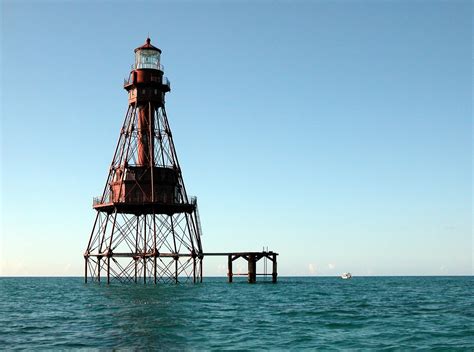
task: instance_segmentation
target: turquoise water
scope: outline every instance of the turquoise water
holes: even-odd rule
[[[2,349],[61,348],[123,348],[176,350],[269,349],[273,350],[330,349],[400,349],[429,348],[474,350],[474,338],[473,277],[356,277],[351,280],[315,277],[307,278],[283,278],[277,284],[261,283],[250,285],[243,281],[227,284],[224,278],[205,278],[205,283],[194,285],[111,285],[83,284],[82,278],[0,278],[0,345]]]

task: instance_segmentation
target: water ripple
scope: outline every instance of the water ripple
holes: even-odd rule
[[[98,348],[185,350],[261,349],[266,350],[337,349],[406,349],[425,348],[474,350],[474,317],[472,291],[474,281],[472,277],[373,277],[357,278],[342,281],[337,278],[282,278],[277,285],[267,284],[250,285],[242,281],[227,285],[224,278],[210,278],[200,285],[165,285],[153,286],[133,285],[83,285],[81,278],[0,278],[0,345],[4,349],[29,349],[33,347],[45,349]]]

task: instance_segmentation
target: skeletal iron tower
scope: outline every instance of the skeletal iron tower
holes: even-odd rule
[[[201,229],[196,198],[187,195],[165,108],[165,93],[170,92],[170,84],[160,63],[161,49],[152,46],[148,37],[146,43],[135,50],[135,62],[128,78],[124,83],[124,88],[128,93],[128,108],[120,134],[102,196],[93,199],[93,207],[97,213],[85,254],[85,282],[89,280],[101,281],[104,277],[109,284],[112,280],[150,283],[188,281],[202,281],[202,258]]]

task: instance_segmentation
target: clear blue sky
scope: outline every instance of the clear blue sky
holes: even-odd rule
[[[189,194],[198,195],[206,251],[260,250],[264,245],[280,253],[279,270],[280,275],[335,275],[348,270],[357,275],[425,275],[472,274],[472,10],[470,1],[295,1],[167,2],[1,1],[1,254],[1,275],[82,275],[84,251],[94,218],[91,198],[102,190],[127,105],[127,96],[121,86],[133,60],[133,49],[143,43],[148,34],[163,51],[162,62],[173,87],[167,98],[167,111]],[[225,258],[206,259],[205,275],[224,274]]]

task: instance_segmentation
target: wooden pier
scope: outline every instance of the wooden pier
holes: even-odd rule
[[[272,262],[272,270],[271,275],[273,284],[277,282],[277,259],[278,253],[271,251],[264,251],[260,252],[239,252],[217,253],[203,253],[203,257],[208,256],[227,256],[228,260],[228,282],[231,283],[233,282],[233,276],[248,276],[248,283],[256,283],[256,276],[266,276],[268,272],[260,273],[256,273],[256,264],[260,259],[265,258]],[[233,273],[233,262],[240,258],[245,259],[248,263],[248,274],[239,274]]]

